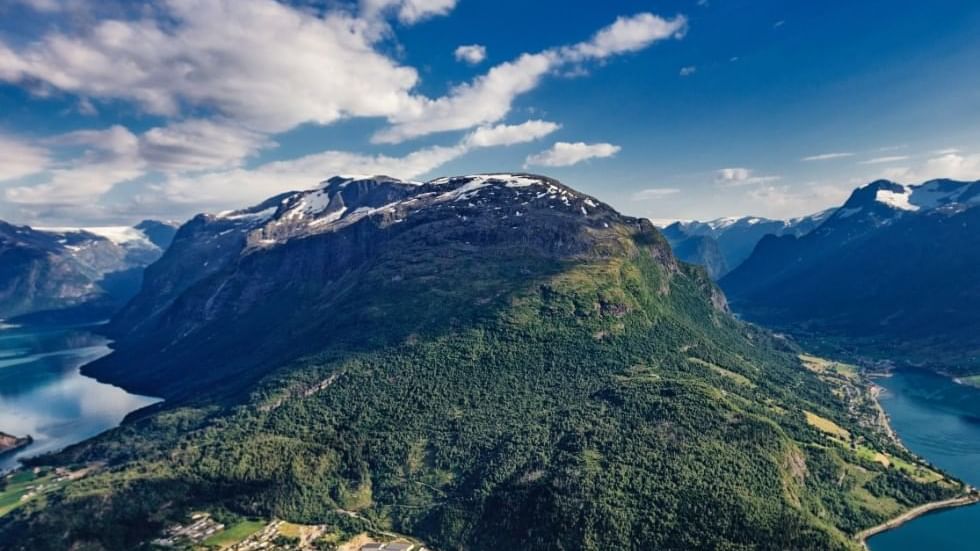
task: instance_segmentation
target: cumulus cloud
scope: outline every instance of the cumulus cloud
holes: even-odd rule
[[[139,156],[139,138],[123,126],[114,126],[109,129],[78,131],[50,140],[51,144],[82,148],[82,153],[72,161],[49,170],[47,178],[41,185],[11,187],[5,191],[5,198],[12,203],[33,205],[60,206],[90,203],[117,184],[137,178],[144,174],[145,164]]]
[[[150,169],[166,172],[206,170],[237,165],[263,148],[271,145],[271,141],[262,134],[251,131],[234,124],[205,120],[190,120],[148,130],[140,138],[140,154]]]
[[[480,127],[469,134],[464,140],[464,144],[475,147],[486,147],[510,145],[529,142],[544,137],[559,129],[560,125],[556,123],[540,120],[532,120],[516,125],[502,125]]]
[[[585,65],[643,49],[660,40],[683,37],[688,23],[682,15],[668,20],[648,13],[619,18],[584,42],[523,54],[447,91],[444,95],[429,97],[419,92],[420,72],[386,53],[393,35],[390,18],[407,25],[450,12],[458,0],[360,0],[359,7],[331,7],[318,11],[275,0],[163,0],[138,7],[120,0],[92,4],[83,0],[16,0],[41,12],[63,12],[59,21],[30,41],[0,41],[0,81],[17,85],[44,97],[57,92],[72,96],[80,112],[95,113],[95,108],[125,102],[166,122],[153,129],[135,132],[121,126],[78,132],[46,140],[51,150],[19,144],[20,149],[0,143],[1,180],[45,172],[40,183],[5,188],[4,200],[14,204],[88,207],[115,186],[137,180],[141,187],[154,180],[163,199],[197,196],[225,197],[237,202],[245,195],[234,193],[236,177],[247,187],[268,195],[284,186],[303,186],[336,172],[384,172],[411,178],[477,148],[528,142],[556,131],[558,124],[538,120],[512,125],[502,124],[517,97],[534,89],[548,74],[559,75],[587,70]],[[455,145],[424,148],[400,157],[332,150],[247,171],[244,163],[262,149],[275,146],[273,136],[305,124],[323,125],[358,117],[385,120],[389,125],[373,137],[375,143],[393,143],[437,132],[470,131]],[[620,149],[612,144],[560,144],[527,160],[548,166],[566,166],[588,158],[610,156]],[[459,54],[469,63],[486,57],[481,45],[468,45]],[[284,184],[273,184],[272,177],[283,177]]]
[[[474,150],[529,142],[547,135],[559,128],[557,124],[539,120],[531,120],[520,124],[490,126],[477,129],[467,135],[455,145],[427,147],[402,156],[368,155],[353,152],[330,150],[289,160],[266,163],[252,169],[238,168],[193,174],[171,174],[161,183],[153,185],[150,193],[138,197],[133,208],[146,212],[147,207],[161,209],[182,209],[190,205],[221,210],[257,202],[277,193],[297,189],[304,189],[328,176],[338,174],[382,174],[405,179],[414,179],[431,171]]]
[[[555,66],[554,54],[540,54],[526,54],[513,61],[504,63],[494,67],[487,73],[470,82],[453,88],[448,95],[435,100],[423,99],[417,109],[405,111],[388,118],[394,122],[393,126],[375,135],[375,143],[395,143],[411,138],[437,132],[463,129],[500,120],[509,112],[513,101],[516,97],[537,87],[541,78]]]
[[[686,66],[681,68],[679,72],[680,76],[684,77],[692,75],[696,73],[697,69],[695,66]]]
[[[274,132],[284,131],[306,122],[328,124],[348,116],[385,116],[414,106],[410,91],[419,81],[415,69],[402,66],[373,49],[384,30],[381,25],[335,10],[320,17],[271,0],[170,0],[164,4],[169,19],[104,20],[77,34],[53,31],[17,51],[0,41],[0,80],[28,85],[36,83],[82,96],[133,101],[151,114],[176,116],[185,108],[210,108],[253,129]]]
[[[716,182],[723,185],[736,186],[758,184],[773,182],[779,180],[780,176],[759,176],[755,175],[753,170],[742,167],[734,167],[730,168],[724,168],[716,171]]]
[[[647,47],[656,41],[683,36],[688,24],[682,15],[669,20],[647,13],[642,13],[631,17],[620,17],[611,25],[598,31],[590,40],[575,45],[550,49],[536,54],[523,54],[514,60],[497,65],[471,82],[454,87],[446,96],[436,99],[420,98],[416,109],[408,109],[390,116],[391,127],[376,134],[373,140],[378,143],[395,143],[411,138],[437,132],[463,129],[500,120],[510,111],[513,101],[519,96],[536,88],[545,75],[571,65],[608,58],[615,55],[638,51]]]
[[[116,125],[106,129],[77,131],[47,139],[46,143],[50,146],[82,151],[69,162],[50,165],[47,178],[38,185],[13,187],[5,191],[5,198],[12,203],[69,205],[92,201],[118,184],[139,178],[150,172],[172,173],[211,170],[239,166],[243,160],[270,143],[264,136],[238,127],[205,120],[189,120],[151,129],[139,135],[122,126]],[[0,143],[0,157],[8,150]],[[27,154],[20,153],[22,159],[31,159]]]
[[[457,0],[361,0],[362,13],[368,17],[379,17],[387,11],[395,12],[401,23],[410,25],[432,17],[445,15],[454,9]]]
[[[842,158],[850,157],[854,156],[854,153],[846,152],[834,152],[830,153],[826,153],[809,156],[803,158],[800,160],[809,162],[812,161],[817,161],[830,160]]]
[[[466,153],[468,149],[461,145],[428,147],[403,156],[367,155],[343,151],[326,151],[286,161],[270,162],[251,169],[240,168],[194,175],[174,175],[162,183],[151,186],[150,192],[136,199],[140,203],[169,208],[181,205],[191,207],[217,210],[240,207],[244,204],[256,203],[276,193],[308,188],[328,176],[339,174],[382,174],[407,179],[418,177]]]
[[[452,88],[444,97],[429,98],[414,92],[420,80],[416,69],[402,65],[376,50],[379,43],[390,35],[386,24],[376,18],[393,10],[404,23],[451,11],[455,0],[362,0],[360,17],[339,9],[319,15],[272,0],[168,0],[160,7],[166,16],[104,20],[75,34],[57,30],[17,49],[0,41],[0,80],[68,92],[85,97],[132,101],[154,115],[177,116],[189,110],[210,109],[251,129],[275,134],[305,123],[328,124],[349,117],[383,117],[392,125],[374,138],[376,142],[391,143],[434,132],[465,129],[502,120],[516,97],[536,87],[543,76],[566,66],[641,50],[656,41],[684,35],[687,23],[682,15],[669,20],[647,13],[619,18],[583,43],[524,55],[497,66],[472,81]]]
[[[46,169],[50,162],[49,153],[45,148],[29,144],[22,140],[13,137],[0,134],[0,181],[12,180],[38,173]]]
[[[612,157],[621,150],[620,146],[607,143],[588,144],[583,142],[572,143],[564,142],[557,142],[549,149],[528,157],[524,166],[536,166],[559,167],[570,166],[592,158],[605,158]]]
[[[473,44],[475,45],[464,45],[460,46],[453,52],[456,60],[465,62],[472,65],[478,64],[482,62],[486,59],[487,52],[485,46]]]

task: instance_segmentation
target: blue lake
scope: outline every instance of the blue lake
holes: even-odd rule
[[[107,340],[83,328],[46,329],[7,327],[0,329],[0,431],[17,436],[32,435],[34,443],[16,452],[0,456],[0,472],[17,466],[19,458],[58,450],[117,426],[129,412],[154,403],[159,399],[130,394],[118,388],[81,375],[79,367],[108,353]]]
[[[909,449],[942,469],[976,487],[980,487],[980,389],[958,384],[948,378],[917,370],[903,370],[877,382],[887,390],[881,401],[891,419],[892,425]],[[944,550],[974,550],[980,548],[980,504],[968,507],[947,510],[920,517],[896,529],[871,538],[868,543],[872,551],[905,551],[929,549]]]

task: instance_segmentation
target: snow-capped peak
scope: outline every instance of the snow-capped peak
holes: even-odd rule
[[[528,174],[495,173],[437,178],[425,183],[400,180],[384,176],[357,177],[341,176],[329,178],[313,189],[280,195],[248,209],[223,212],[209,219],[222,224],[219,232],[236,231],[246,233],[249,247],[268,247],[299,237],[336,231],[369,217],[376,217],[380,225],[396,224],[429,209],[452,209],[464,218],[473,216],[472,209],[480,209],[515,221],[521,220],[535,207],[557,213],[572,213],[576,216],[588,216],[606,208],[596,201],[546,177]]]
[[[159,247],[155,246],[144,232],[134,227],[122,226],[100,226],[96,227],[84,227],[78,228],[56,227],[35,228],[39,231],[54,234],[64,235],[62,234],[85,232],[106,239],[117,245],[127,248],[140,248],[155,249]]]

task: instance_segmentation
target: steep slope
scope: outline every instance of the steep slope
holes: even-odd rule
[[[845,338],[867,352],[889,352],[892,356],[927,361],[938,368],[969,371],[980,367],[980,314],[980,284],[974,275],[980,263],[980,251],[974,230],[980,220],[980,184],[938,180],[914,187],[879,180],[855,191],[846,203],[818,229],[803,237],[766,237],[747,261],[720,281],[740,312],[753,319],[809,333]]]
[[[347,533],[371,529],[414,534],[436,550],[545,549],[854,549],[849,536],[913,505],[962,491],[957,483],[885,467],[872,459],[877,450],[915,461],[862,415],[874,405],[824,383],[820,374],[804,368],[791,345],[730,317],[724,299],[702,269],[676,262],[665,240],[648,221],[622,216],[609,207],[547,178],[528,175],[478,175],[415,183],[379,178],[333,178],[315,190],[286,194],[249,209],[196,218],[180,229],[172,247],[148,272],[143,290],[113,322],[118,350],[86,370],[112,382],[169,398],[116,430],[41,463],[108,465],[96,474],[22,506],[0,521],[0,539],[14,549],[134,549],[192,510],[327,525]],[[846,427],[849,440],[831,439],[807,420]]]
[[[145,221],[135,228],[113,227],[79,229],[59,228],[35,229],[24,226],[20,227],[0,222],[0,318],[8,318],[33,313],[37,316],[60,315],[106,317],[123,302],[138,291],[144,267],[159,258],[176,230],[173,225],[152,221]]]
[[[693,221],[683,222],[676,222],[664,228],[664,235],[675,249],[681,248],[690,255],[677,255],[682,259],[696,264],[708,266],[713,278],[718,279],[747,259],[759,241],[767,235],[786,235],[801,236],[807,234],[833,214],[834,208],[808,216],[786,220],[776,220],[757,217],[722,218],[706,222]],[[718,248],[722,257],[722,263],[717,261],[711,249]],[[700,237],[705,239],[690,239]]]
[[[668,237],[674,254],[679,260],[704,267],[711,278],[717,280],[728,272],[728,267],[717,240],[713,237],[696,235],[672,240]]]

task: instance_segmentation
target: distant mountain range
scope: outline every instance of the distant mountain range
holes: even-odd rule
[[[696,264],[705,266],[711,276],[717,280],[743,262],[752,252],[758,242],[766,235],[788,235],[801,236],[813,230],[834,213],[834,208],[813,215],[787,220],[778,220],[749,216],[737,218],[722,218],[705,222],[693,221],[679,221],[664,227],[662,231],[672,246],[679,259]]]
[[[904,185],[880,179],[855,191],[846,202],[814,230],[804,235],[764,236],[750,257],[719,281],[737,310],[748,318],[815,336],[840,338],[862,352],[878,352],[882,357],[913,360],[949,371],[968,372],[980,370],[980,207],[980,182],[933,180],[920,185]]]
[[[551,178],[526,174],[482,174],[411,183],[384,177],[337,177],[312,190],[281,194],[251,208],[196,217],[181,227],[164,255],[147,269],[143,288],[110,322],[115,350],[82,372],[167,401],[135,414],[122,427],[38,462],[56,465],[103,464],[107,469],[0,517],[0,540],[10,549],[138,549],[193,511],[334,526],[344,534],[399,532],[417,537],[436,550],[579,549],[587,551],[661,549],[852,550],[854,534],[912,506],[962,493],[958,482],[938,484],[866,458],[881,451],[916,462],[872,423],[856,419],[845,402],[862,394],[835,389],[817,369],[805,369],[793,344],[731,316],[724,297],[703,269],[676,260],[666,240],[649,221],[630,217]],[[860,449],[839,439],[841,433],[861,444]],[[817,426],[834,427],[838,441]]]
[[[35,320],[56,319],[71,321],[86,318],[91,319],[106,318],[139,290],[144,267],[158,259],[176,232],[176,224],[147,220],[133,227],[66,228],[34,228],[13,225],[0,221],[0,319],[29,315]]]

